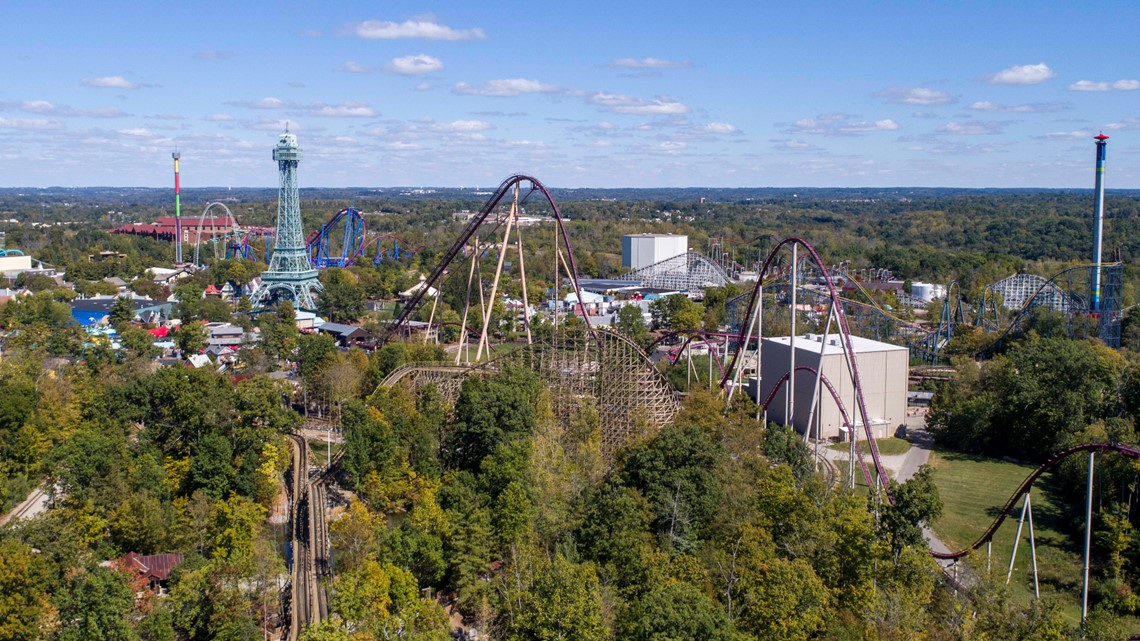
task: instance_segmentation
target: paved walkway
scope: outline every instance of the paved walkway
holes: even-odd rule
[[[6,524],[10,521],[21,519],[29,519],[43,512],[47,509],[50,497],[47,492],[47,488],[46,484],[41,484],[30,493],[26,499],[19,504],[8,513],[0,517],[0,527]]]
[[[899,482],[904,482],[914,476],[920,467],[928,462],[932,452],[933,438],[920,427],[908,426],[908,439],[912,445],[904,455],[880,456],[880,460],[884,468]],[[923,527],[923,533],[930,549],[935,552],[944,553],[950,552],[949,548],[933,534],[929,527]],[[824,448],[820,451],[832,462],[848,461],[848,450],[841,451]],[[948,561],[938,561],[944,568],[952,564]],[[870,466],[869,454],[864,447],[864,456]]]

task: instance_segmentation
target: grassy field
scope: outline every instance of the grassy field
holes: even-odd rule
[[[314,439],[309,441],[309,465],[324,467],[328,464],[328,454],[330,450],[333,457],[335,457],[343,445],[339,443],[326,444],[323,440]]]
[[[905,454],[910,448],[911,444],[904,439],[891,437],[884,439],[876,439],[876,445],[881,456],[888,456]],[[829,449],[845,452],[850,448],[849,444],[845,442],[830,444]],[[869,449],[864,442],[860,442],[860,446],[865,456],[869,456]]]
[[[992,522],[1011,495],[1034,468],[1033,466],[950,452],[935,452],[929,462],[936,469],[935,481],[944,504],[943,516],[932,527],[937,536],[952,549],[960,549],[973,543]],[[1032,493],[1032,503],[1041,595],[1056,598],[1062,605],[1065,616],[1073,623],[1079,622],[1081,559],[1080,541],[1066,534],[1062,522],[1065,517],[1050,499],[1051,474],[1038,481]],[[1008,570],[1021,508],[1020,500],[1014,513],[993,536],[991,570],[1003,578]],[[1011,582],[1014,595],[1025,600],[1033,598],[1033,579],[1027,521],[1024,527]],[[984,546],[974,555],[981,567],[985,568],[986,552]]]

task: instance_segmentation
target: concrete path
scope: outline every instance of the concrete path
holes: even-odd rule
[[[41,484],[32,491],[25,500],[19,504],[8,513],[0,517],[0,527],[14,520],[25,519],[29,519],[47,510],[50,498],[47,492],[47,484]]]
[[[912,447],[903,455],[879,456],[884,468],[899,482],[905,482],[915,475],[920,467],[928,462],[932,452],[933,438],[922,429],[911,426],[908,430],[908,438]],[[931,550],[940,553],[949,553],[949,548],[935,536],[929,527],[923,527],[923,534]],[[822,448],[821,453],[833,462],[848,462],[848,452]],[[870,466],[869,452],[863,448],[864,457]],[[944,567],[949,567],[952,563],[948,561],[938,561]]]

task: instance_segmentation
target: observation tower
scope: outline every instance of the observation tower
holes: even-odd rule
[[[273,159],[277,161],[279,172],[279,190],[278,211],[274,249],[268,269],[261,274],[262,282],[251,297],[250,302],[255,309],[273,305],[284,300],[291,300],[295,307],[311,310],[316,308],[316,295],[323,291],[316,270],[312,267],[303,235],[297,178],[297,170],[302,154],[295,135],[286,130],[280,137],[277,145],[273,151]]]

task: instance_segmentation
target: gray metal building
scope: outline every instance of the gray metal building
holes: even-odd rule
[[[907,348],[859,337],[851,336],[870,421],[876,438],[892,437],[896,428],[905,422],[908,385],[909,353]],[[832,333],[824,344],[822,334],[806,334],[795,339],[796,365],[820,369],[839,395],[848,416],[854,416],[854,387],[844,356],[840,338]],[[789,367],[790,339],[786,336],[763,339],[762,343],[760,401],[766,399]],[[811,435],[826,439],[847,438],[838,407],[827,390],[821,384],[817,422],[813,422]],[[797,371],[795,379],[795,397],[791,424],[801,434],[807,429],[817,375],[809,371]],[[788,410],[788,395],[786,385],[773,398],[768,408],[768,420],[784,424]],[[755,381],[753,377],[747,389],[755,400]],[[855,422],[862,438],[863,416]]]
[[[640,269],[674,257],[686,254],[688,250],[688,239],[687,235],[645,233],[624,235],[622,239],[622,256],[623,266],[632,270]]]

